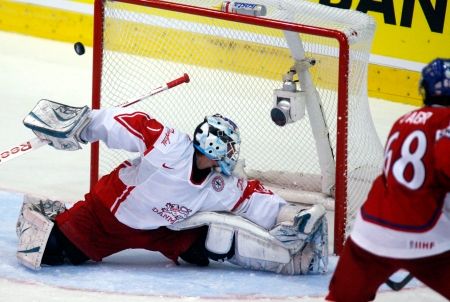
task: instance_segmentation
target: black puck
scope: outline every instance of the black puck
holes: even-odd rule
[[[76,42],[74,45],[75,52],[79,55],[83,55],[85,53],[85,49],[84,45],[80,42]]]

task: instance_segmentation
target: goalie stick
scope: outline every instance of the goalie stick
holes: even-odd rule
[[[35,137],[22,143],[11,147],[4,150],[0,151],[0,165],[11,160],[27,153],[29,153],[49,143],[40,139]],[[187,73],[180,77],[173,80],[157,87],[151,90],[150,92],[130,101],[119,104],[117,107],[127,107],[146,99],[152,96],[161,92],[172,88],[184,83],[189,83],[190,79]]]
[[[395,291],[399,291],[404,287],[413,279],[413,275],[409,273],[403,280],[397,282],[390,279],[390,278],[385,282],[389,287]]]

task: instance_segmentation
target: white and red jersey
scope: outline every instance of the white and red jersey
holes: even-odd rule
[[[225,175],[212,171],[203,182],[197,183],[191,178],[194,156],[193,143],[188,135],[165,125],[143,112],[132,111],[127,108],[108,108],[110,109],[93,110],[90,115],[91,121],[82,134],[83,139],[91,142],[101,140],[111,149],[120,149],[140,153],[137,158],[123,163],[108,175],[102,177],[92,191],[117,218],[123,224],[136,229],[155,229],[162,226],[167,226],[187,218],[199,211],[222,211],[233,212],[246,218],[267,229],[274,226],[280,207],[286,203],[283,199],[264,188],[259,182]]]
[[[391,130],[385,148],[385,159],[383,172],[374,182],[367,199],[357,216],[351,235],[353,241],[361,247],[377,255],[394,258],[418,258],[437,254],[450,250],[450,109],[443,107],[425,107],[406,114],[397,120]]]

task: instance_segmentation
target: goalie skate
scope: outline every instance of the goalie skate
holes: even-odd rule
[[[19,240],[18,249],[16,255],[19,263],[33,270],[39,270],[41,267],[41,262],[49,236],[53,227],[54,223],[40,213],[27,208],[26,207],[22,213],[22,223],[19,232]]]
[[[26,209],[30,210],[35,211],[43,215],[49,219],[49,220],[54,221],[55,217],[66,210],[65,204],[59,201],[55,201],[41,197],[29,195],[24,195],[24,198],[22,206],[16,225],[16,232],[18,237],[20,238],[20,233],[23,228],[24,220],[23,214]]]

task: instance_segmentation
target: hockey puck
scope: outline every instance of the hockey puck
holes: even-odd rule
[[[74,45],[75,52],[79,55],[81,56],[82,55],[85,53],[85,49],[84,45],[80,42],[76,42]]]

